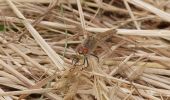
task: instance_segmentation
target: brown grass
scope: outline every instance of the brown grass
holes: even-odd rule
[[[169,100],[170,92],[170,67],[169,63],[170,59],[170,48],[169,44],[170,38],[170,18],[168,0],[85,0],[30,0],[0,0],[0,73],[0,99],[5,100],[29,100],[38,99],[67,100],[149,100]],[[89,52],[83,55],[79,53],[81,47],[87,47]],[[79,60],[75,65],[75,58]],[[82,64],[84,60],[89,63]],[[90,55],[92,52],[95,56]]]

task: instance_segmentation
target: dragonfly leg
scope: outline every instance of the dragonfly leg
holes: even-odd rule
[[[85,65],[86,62],[87,64],[87,66],[81,68],[82,71],[84,68],[89,66],[88,60],[86,56],[87,55],[82,55],[84,56],[83,60],[83,64],[81,65]]]
[[[86,55],[84,55],[83,64],[81,65],[85,65],[86,62],[87,64],[87,68],[89,65],[88,59]]]
[[[87,62],[87,68],[89,66],[89,62],[87,57],[85,55],[86,64]]]
[[[75,65],[79,62],[80,59],[78,57],[74,56],[72,60],[72,64]]]
[[[96,58],[97,58],[98,63],[99,61],[99,57],[94,54],[89,54],[95,57]]]
[[[81,65],[85,65],[86,59],[85,60],[86,56],[84,54],[83,56],[83,64]]]

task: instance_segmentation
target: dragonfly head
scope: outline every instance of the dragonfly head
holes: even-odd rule
[[[88,53],[89,49],[86,47],[82,46],[78,46],[77,51],[79,54],[83,54],[84,55]]]

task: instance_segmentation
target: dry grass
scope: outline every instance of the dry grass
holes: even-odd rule
[[[170,47],[169,43],[170,39],[170,13],[169,15],[170,8],[168,0],[51,0],[0,0],[0,73],[0,100],[22,100],[20,99],[31,100],[37,99],[66,100],[169,100],[170,92],[170,52]],[[83,48],[85,56],[78,52],[82,46],[88,47],[89,52],[85,53],[85,49]],[[71,63],[75,58],[79,60],[76,64]],[[93,56],[89,53],[93,53],[96,57]],[[82,64],[84,61],[89,63]]]

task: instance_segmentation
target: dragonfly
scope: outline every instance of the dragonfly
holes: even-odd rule
[[[96,47],[101,45],[99,44],[104,44],[106,45],[102,45],[103,48],[107,48],[110,49],[104,42],[106,40],[112,36],[117,32],[116,29],[111,29],[113,30],[109,30],[105,32],[99,33],[98,33],[94,35],[92,33],[88,33],[87,35],[87,39],[86,37],[82,42],[82,43],[77,46],[75,52],[76,50],[76,54],[79,54],[77,55],[75,55],[72,60],[72,64],[74,65],[78,65],[77,64],[80,60],[81,59],[83,58],[83,63],[80,65],[84,65],[87,64],[88,67],[89,65],[88,58],[86,58],[90,55],[95,57],[95,59],[96,57],[99,63],[99,57],[92,52],[96,49]],[[78,55],[82,55],[83,56],[80,56]]]
[[[106,40],[110,37],[117,32],[115,28],[114,30],[110,30],[102,33],[98,33],[95,35],[91,35],[89,32],[90,36],[89,34],[86,39],[82,40],[84,41],[76,47],[76,52],[81,55],[83,55],[84,61],[83,59],[83,64],[82,64],[83,66],[86,62],[87,63],[87,67],[89,66],[88,61],[88,60],[87,56],[90,55],[91,55],[97,58],[98,59],[98,63],[99,61],[98,55],[97,57],[94,53],[93,55],[93,51],[97,48],[96,47],[102,43],[103,44],[105,40]],[[73,57],[72,63],[75,65],[79,62],[80,59],[82,59],[82,57],[77,55]],[[138,94],[139,95],[141,96],[140,92],[138,90],[132,82],[134,80],[132,79],[127,76],[127,78],[130,82],[130,84],[134,87]],[[126,75],[124,76],[128,75],[127,72],[122,71],[121,75],[123,76]],[[101,45],[106,47],[102,47],[105,48],[111,49],[106,45]],[[130,68],[127,68],[130,70],[134,72],[135,74],[135,71]],[[125,44],[124,43],[123,41],[122,44],[119,45]],[[74,62],[76,63],[73,63]],[[138,73],[137,74],[138,76]],[[123,74],[125,75],[122,75]]]

